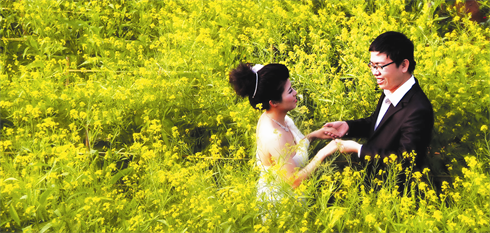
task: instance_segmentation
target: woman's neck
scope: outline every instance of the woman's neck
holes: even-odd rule
[[[270,109],[266,111],[265,114],[267,114],[268,117],[280,123],[281,124],[285,125],[285,117],[287,113],[288,112],[283,112],[272,110],[274,109]]]

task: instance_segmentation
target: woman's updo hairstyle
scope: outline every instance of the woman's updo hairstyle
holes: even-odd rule
[[[252,65],[249,63],[240,63],[237,68],[232,70],[229,75],[229,81],[237,94],[242,97],[246,97],[248,96],[251,106],[258,110],[258,104],[262,104],[262,109],[268,110],[270,107],[269,101],[282,102],[282,94],[284,90],[284,86],[289,76],[289,71],[285,65],[279,64],[268,64],[257,71],[258,77],[257,79],[256,74],[252,69]],[[256,81],[258,78],[258,83],[256,86]],[[257,85],[257,91],[255,89]]]

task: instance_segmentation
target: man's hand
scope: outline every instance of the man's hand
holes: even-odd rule
[[[334,121],[336,122],[331,122],[327,123],[322,127],[327,128],[332,128],[336,129],[337,132],[328,130],[327,132],[326,130],[326,134],[334,138],[337,138],[342,137],[348,132],[349,128],[348,124],[344,121]]]

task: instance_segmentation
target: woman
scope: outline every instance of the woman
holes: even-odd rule
[[[229,81],[238,95],[242,97],[248,96],[250,104],[257,109],[265,109],[258,122],[256,130],[257,139],[257,164],[261,170],[261,177],[258,183],[258,196],[265,201],[276,201],[285,195],[282,183],[286,183],[289,187],[296,188],[313,172],[325,158],[335,152],[337,147],[334,141],[322,148],[308,164],[308,152],[309,143],[316,139],[332,139],[325,133],[336,129],[324,127],[305,136],[298,130],[291,118],[287,116],[287,112],[295,108],[297,103],[296,96],[297,92],[292,88],[287,67],[281,64],[256,65],[252,67],[248,64],[243,63],[229,73]]]

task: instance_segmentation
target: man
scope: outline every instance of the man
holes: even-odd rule
[[[372,73],[376,79],[379,88],[384,90],[378,102],[376,110],[369,117],[357,120],[332,122],[325,124],[325,127],[335,127],[339,133],[331,136],[341,137],[345,135],[356,138],[367,138],[366,142],[362,145],[354,141],[338,141],[340,152],[356,153],[363,161],[366,155],[374,158],[378,154],[382,160],[394,153],[401,160],[404,152],[416,152],[415,162],[419,169],[425,166],[425,158],[430,141],[434,122],[432,105],[420,87],[413,75],[416,63],[413,56],[414,45],[404,34],[396,32],[386,32],[377,37],[370,45],[369,50],[371,55],[369,65]]]

